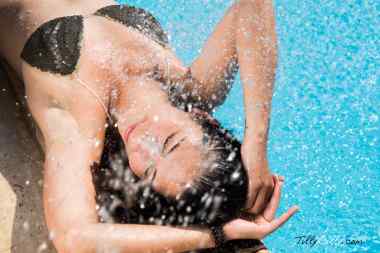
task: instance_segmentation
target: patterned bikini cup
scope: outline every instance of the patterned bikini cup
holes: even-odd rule
[[[79,15],[60,17],[49,21],[41,25],[28,39],[21,53],[21,58],[30,65],[37,68],[42,71],[63,75],[68,75],[74,72],[80,56],[81,44],[83,29],[83,16]],[[168,44],[168,38],[165,32],[153,15],[143,9],[125,5],[111,5],[100,9],[92,15],[101,16],[129,27],[136,29],[165,48]]]

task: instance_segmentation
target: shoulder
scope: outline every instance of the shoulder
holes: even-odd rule
[[[0,9],[3,8],[16,6],[21,4],[21,1],[19,0],[1,0],[0,3]]]
[[[46,142],[58,138],[66,138],[69,136],[75,136],[88,139],[92,139],[100,137],[103,133],[106,120],[106,114],[102,104],[108,105],[108,92],[99,86],[94,85],[95,81],[85,73],[80,73],[85,84],[88,84],[88,89],[82,86],[79,80],[71,76],[62,76],[41,71],[24,63],[22,69],[26,92],[27,104],[34,119],[40,127]]]

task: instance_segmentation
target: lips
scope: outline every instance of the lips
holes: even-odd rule
[[[145,117],[144,119],[137,122],[128,127],[124,132],[123,137],[126,143],[128,140],[128,139],[132,132],[137,126],[147,120],[146,119]]]

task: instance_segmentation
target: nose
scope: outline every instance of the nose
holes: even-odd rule
[[[129,161],[130,166],[136,170],[139,176],[143,176],[143,174],[148,167],[152,167],[156,168],[159,161],[159,158],[155,157],[152,157],[148,152],[141,150],[140,151],[136,151],[132,152]]]
[[[149,160],[154,160],[156,163],[159,158],[161,153],[162,148],[160,142],[159,144],[158,138],[152,135],[144,135],[146,136],[142,137],[140,142],[139,143],[139,152],[141,152],[144,157]]]
[[[146,164],[151,164],[152,162],[156,165],[159,161],[159,155],[157,155],[146,150],[143,149],[139,152],[142,158],[142,161],[144,162],[144,166]]]

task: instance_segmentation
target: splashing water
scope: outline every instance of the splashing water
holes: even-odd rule
[[[292,205],[299,204],[302,210],[284,226],[265,240],[266,245],[274,252],[380,252],[380,235],[378,225],[380,221],[380,170],[379,118],[380,112],[379,68],[380,50],[378,46],[380,39],[377,31],[380,24],[378,16],[379,2],[374,0],[364,1],[294,1],[283,0],[274,2],[279,51],[279,59],[272,103],[271,122],[268,145],[268,155],[272,171],[285,176],[284,193],[279,212]],[[233,1],[227,0],[161,1],[155,2],[139,0],[132,0],[127,3],[145,8],[155,14],[169,35],[170,42],[176,53],[186,64],[190,64],[199,53],[207,37]],[[244,111],[240,84],[237,80],[224,104],[214,113],[224,126],[230,129],[242,140],[244,131]],[[319,241],[312,247],[307,244],[299,244],[296,236],[314,236]],[[363,243],[347,243],[357,239]]]

